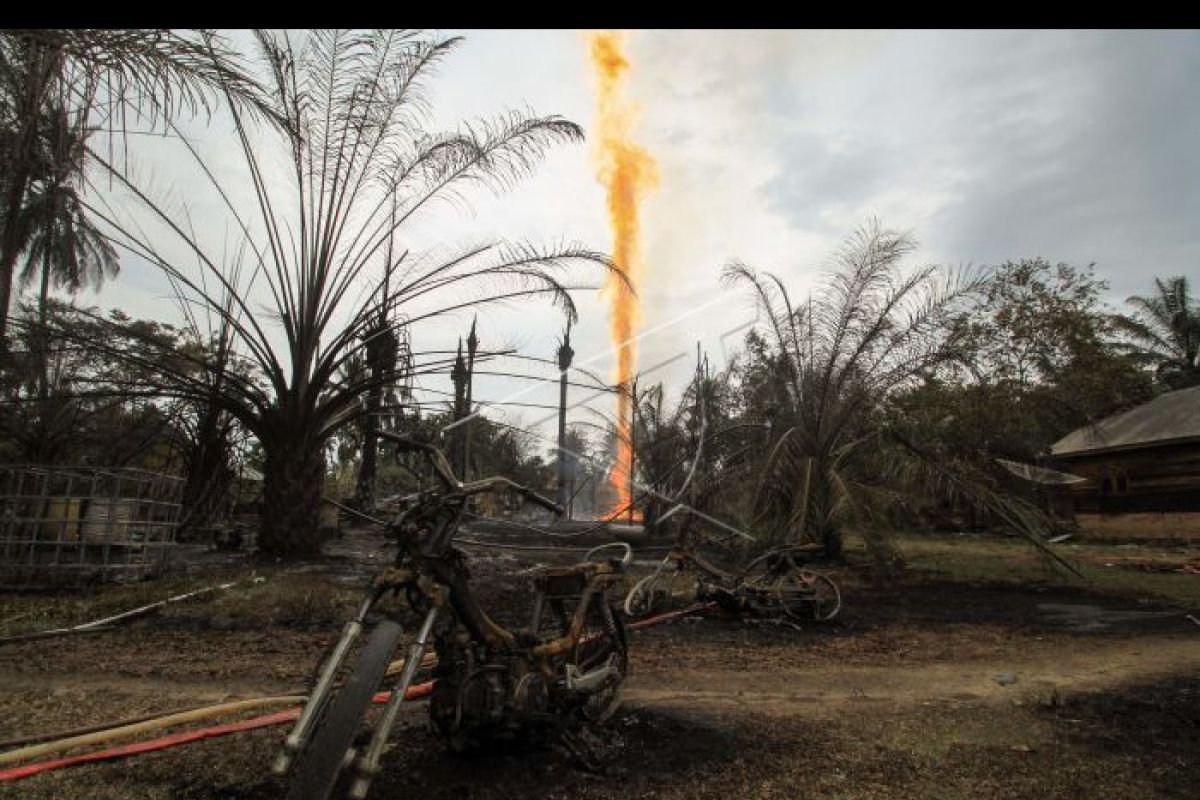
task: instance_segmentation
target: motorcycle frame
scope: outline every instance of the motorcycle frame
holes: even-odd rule
[[[365,798],[397,715],[431,642],[436,623],[447,608],[471,636],[500,654],[526,656],[547,674],[553,674],[552,660],[582,643],[587,614],[598,599],[603,603],[611,586],[619,579],[623,569],[615,560],[579,564],[566,575],[583,577],[584,585],[566,632],[545,642],[537,639],[546,601],[561,603],[567,595],[548,595],[545,584],[539,585],[528,635],[524,637],[492,620],[473,593],[461,551],[452,546],[468,496],[486,492],[511,491],[561,514],[561,508],[529,489],[499,476],[463,484],[456,479],[443,453],[434,446],[386,432],[382,436],[428,456],[443,491],[424,491],[405,499],[411,507],[387,528],[402,544],[394,564],[376,577],[354,618],[348,622],[320,672],[312,693],[272,767],[276,774],[286,773],[295,757],[303,750],[324,707],[330,700],[334,679],[351,646],[364,633],[367,617],[385,593],[414,589],[429,604],[393,691],[364,754],[356,760],[357,770],[349,796],[358,800]]]

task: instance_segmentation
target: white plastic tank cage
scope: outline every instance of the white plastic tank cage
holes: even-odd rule
[[[163,568],[174,545],[179,522],[183,481],[178,477],[137,469],[9,465],[0,467],[0,582],[6,586],[141,578]]]

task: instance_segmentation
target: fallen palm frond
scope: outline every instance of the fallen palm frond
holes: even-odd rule
[[[947,458],[944,454],[932,453],[914,443],[894,428],[888,428],[885,435],[913,457],[906,465],[908,471],[907,482],[911,485],[924,485],[940,496],[957,495],[989,512],[1027,540],[1054,563],[1062,567],[1078,578],[1084,578],[1081,572],[1054,549],[1049,541],[1055,531],[1052,519],[1046,514],[1027,500],[999,490],[995,482],[974,465]]]

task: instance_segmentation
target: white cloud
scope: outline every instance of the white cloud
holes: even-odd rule
[[[1200,37],[1195,33],[646,31],[631,36],[633,94],[642,107],[641,141],[659,161],[662,183],[645,207],[647,278],[640,290],[646,327],[694,310],[719,291],[718,268],[733,257],[778,273],[798,293],[810,288],[836,244],[868,215],[914,233],[924,246],[917,258],[955,264],[1039,255],[1079,263],[1093,261],[1114,286],[1114,300],[1143,289],[1151,274],[1195,273],[1200,250],[1193,223],[1200,209],[1200,103],[1193,81],[1200,72]],[[569,31],[468,31],[465,45],[448,59],[429,88],[436,122],[441,127],[514,107],[561,114],[590,127],[594,101],[583,38]],[[501,197],[475,196],[471,215],[445,208],[423,220],[408,244],[420,247],[498,236],[545,242],[575,240],[604,250],[610,247],[602,193],[585,145],[553,152],[535,176]],[[526,304],[483,314],[480,327],[485,343],[508,342],[540,357],[552,354],[561,319],[546,304]],[[691,349],[695,337],[734,327],[750,313],[742,298],[731,298],[694,320],[654,335],[643,345],[643,364]],[[194,173],[149,143],[140,154],[189,203],[214,237],[225,234],[217,209],[200,198]],[[152,271],[130,263],[99,301],[158,317],[163,307]],[[573,335],[579,357],[607,352],[606,307],[595,293],[581,292],[581,323]],[[225,170],[237,170],[235,154],[218,122],[188,128]],[[453,343],[465,319],[415,332],[420,344]],[[521,384],[497,379],[486,385],[486,395],[502,396]],[[553,403],[553,389],[546,386],[527,400]],[[690,369],[683,363],[669,374],[680,381]]]

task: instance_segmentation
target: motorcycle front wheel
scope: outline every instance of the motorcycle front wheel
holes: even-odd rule
[[[401,637],[401,625],[385,619],[373,629],[357,658],[350,676],[327,704],[307,745],[298,758],[298,766],[287,795],[287,800],[327,800],[346,761],[346,754],[352,744],[374,695],[381,683]]]

